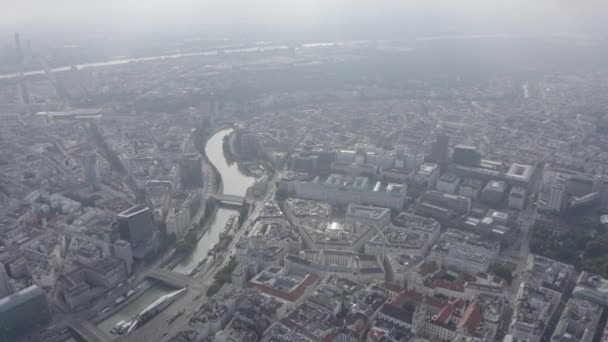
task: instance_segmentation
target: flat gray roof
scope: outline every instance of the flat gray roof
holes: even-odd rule
[[[147,206],[143,205],[137,205],[124,211],[119,214],[118,213],[118,217],[128,218],[150,209]]]
[[[31,286],[11,295],[4,298],[0,300],[0,312],[6,312],[38,296],[45,294],[43,290],[35,285]]]

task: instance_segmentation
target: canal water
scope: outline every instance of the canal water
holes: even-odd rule
[[[206,154],[209,160],[215,167],[221,176],[223,187],[223,193],[232,195],[245,196],[248,187],[253,184],[255,178],[244,174],[239,170],[236,163],[229,164],[226,159],[223,152],[223,145],[224,137],[231,133],[234,129],[230,128],[216,132],[208,141],[205,148]],[[220,235],[231,215],[238,214],[237,210],[223,208],[219,208],[208,230],[201,238],[191,255],[185,259],[172,270],[183,274],[187,274],[198,265],[200,261],[207,257],[207,253],[219,240]]]
[[[212,163],[221,175],[223,187],[223,193],[227,195],[245,196],[248,188],[250,186],[254,183],[255,178],[244,174],[239,169],[237,163],[233,163],[229,164],[224,155],[223,150],[223,145],[224,137],[228,136],[234,129],[230,128],[218,132],[209,139],[205,149],[206,154],[211,163]]]
[[[207,253],[219,240],[220,233],[221,233],[231,215],[239,213],[233,209],[219,208],[214,219],[206,233],[201,237],[192,253],[173,268],[173,271],[184,274],[187,274],[198,265],[200,261],[207,257]],[[207,261],[210,261],[212,257],[211,258]]]
[[[119,58],[106,61],[86,63],[75,65],[76,69],[92,68],[143,62],[199,56],[217,56],[223,54],[229,55],[234,54],[288,50],[290,46],[283,44],[264,44],[260,45],[258,41],[254,46],[237,48],[216,49],[210,50],[193,52],[175,53],[162,55],[134,58]],[[301,44],[299,48],[313,48],[347,44],[360,44],[368,41],[353,41],[351,42],[325,42]],[[9,79],[23,76],[42,75],[47,72],[42,69],[38,70],[25,70],[21,73],[0,74],[0,79]],[[62,66],[50,69],[51,72],[63,72],[72,70],[73,66]]]
[[[288,45],[267,45],[265,46],[251,47],[204,51],[185,53],[180,53],[147,57],[133,58],[115,59],[107,61],[81,64],[74,66],[78,69],[91,68],[126,64],[139,62],[143,62],[168,59],[177,59],[186,57],[201,56],[216,56],[223,53],[226,54],[233,54],[255,52],[261,52],[279,50],[284,50],[288,49]],[[22,72],[22,76],[40,75],[45,74],[45,70],[30,70]],[[51,72],[63,72],[72,70],[72,66],[63,66],[50,69]],[[9,79],[21,76],[21,73],[12,73],[8,74],[0,74],[0,79]]]
[[[111,316],[97,325],[100,330],[111,337],[116,335],[111,334],[111,330],[120,320],[129,320],[138,314],[157,299],[175,290],[173,289],[156,284],[154,285]]]
[[[223,153],[223,138],[234,130],[231,128],[216,132],[208,141],[205,150],[210,161],[216,168],[221,175],[223,185],[224,193],[234,195],[245,196],[248,187],[253,184],[255,179],[242,173],[236,164],[229,165]],[[225,226],[231,215],[238,214],[236,210],[223,208],[219,208],[207,232],[202,236],[193,252],[172,270],[184,274],[188,274],[202,260],[207,257],[207,253],[219,240],[220,234]],[[114,314],[105,320],[99,323],[98,327],[109,336],[113,335],[109,332],[119,321],[131,319],[153,302],[160,297],[172,291],[172,289],[160,286],[155,284],[145,292]]]

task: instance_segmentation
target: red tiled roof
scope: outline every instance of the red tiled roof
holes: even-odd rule
[[[444,307],[448,304],[448,301],[434,296],[428,295],[424,295],[416,291],[402,290],[395,298],[388,302],[388,304],[394,306],[398,307],[402,307],[405,302],[410,301],[417,303],[421,303],[423,299],[426,299],[427,305],[435,308],[440,309]]]
[[[475,332],[478,325],[481,321],[483,316],[482,313],[481,306],[478,300],[474,300],[467,308],[463,316],[458,323],[457,328],[465,328],[472,336]]]
[[[436,321],[442,324],[447,324],[449,321],[449,319],[454,311],[454,305],[451,303],[448,304],[438,313]]]
[[[431,296],[426,296],[427,305],[431,307],[437,308],[441,308],[447,305],[447,301],[444,300],[437,297]]]
[[[455,300],[451,303],[453,304],[455,308],[464,309],[465,305],[466,305],[466,301],[460,298],[459,298]]]

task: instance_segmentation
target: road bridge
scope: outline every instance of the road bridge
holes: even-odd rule
[[[187,287],[194,284],[194,280],[186,275],[182,274],[169,270],[156,268],[150,271],[146,276],[151,279],[157,280],[175,288],[182,288]]]
[[[229,205],[235,205],[242,206],[245,202],[245,198],[241,196],[234,195],[220,194],[211,194],[210,197],[222,203]]]
[[[111,339],[94,325],[87,321],[80,319],[74,319],[69,321],[68,325],[70,329],[74,331],[86,341],[89,342],[111,342]]]

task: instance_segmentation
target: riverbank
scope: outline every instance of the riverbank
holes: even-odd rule
[[[206,168],[209,178],[209,185],[204,193],[206,209],[204,215],[201,219],[201,225],[191,228],[196,230],[196,237],[192,239],[192,251],[175,257],[170,264],[171,269],[176,272],[187,274],[193,270],[204,258],[208,257],[208,253],[220,240],[220,236],[229,218],[235,214],[243,214],[237,210],[224,207],[208,198],[215,194],[229,194],[237,196],[245,196],[248,188],[253,184],[254,179],[244,174],[233,165],[228,164],[222,147],[224,137],[232,132],[234,128],[224,125],[216,130],[207,141],[204,150],[204,162],[208,164]],[[203,147],[199,145],[199,150]]]
[[[223,144],[223,148],[226,158],[228,162],[236,164],[239,170],[240,171],[247,176],[256,178],[260,178],[264,175],[266,171],[263,163],[258,160],[250,161],[245,161],[243,157],[240,152],[237,142],[237,134],[236,130],[234,130],[224,138]]]
[[[221,180],[222,189],[216,193],[239,196],[245,196],[248,188],[254,183],[254,179],[239,168],[238,163],[231,162],[229,154],[232,154],[231,149],[224,148],[225,137],[228,137],[234,135],[235,129],[231,126],[226,129],[225,125],[223,129],[219,129],[209,141],[206,149],[212,148],[217,151],[221,151],[221,156],[209,159]],[[221,133],[221,137],[217,135]],[[213,146],[208,146],[213,143]]]

